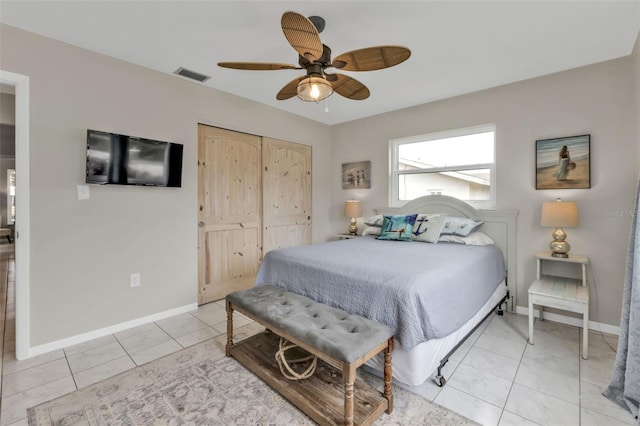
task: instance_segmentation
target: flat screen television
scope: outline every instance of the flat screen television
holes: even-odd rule
[[[174,143],[135,137],[88,129],[87,134],[86,183],[153,186],[170,187],[181,187],[183,145]]]

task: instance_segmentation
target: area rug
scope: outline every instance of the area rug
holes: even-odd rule
[[[28,420],[30,426],[55,425],[252,425],[266,424],[273,425],[313,425],[313,421],[232,358],[225,358],[222,339],[211,339],[105,380],[28,409]],[[470,425],[475,423],[445,408],[428,401],[399,387],[394,385],[394,410],[389,416],[384,412],[375,425]],[[380,378],[365,372],[358,372],[359,377],[377,388],[381,387]]]

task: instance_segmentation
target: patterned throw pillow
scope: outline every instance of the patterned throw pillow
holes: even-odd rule
[[[412,241],[412,233],[417,215],[413,214],[414,215],[397,215],[389,216],[385,215],[383,220],[381,232],[377,239],[382,240]]]
[[[447,215],[443,213],[441,214],[418,214],[412,231],[414,240],[433,243],[437,243],[444,223]]]
[[[474,220],[469,218],[461,217],[447,217],[441,230],[441,234],[450,234],[462,236],[464,237],[476,231],[482,226],[484,222],[480,220]]]

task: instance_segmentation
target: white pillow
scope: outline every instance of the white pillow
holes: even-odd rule
[[[381,227],[373,226],[366,226],[362,233],[362,236],[373,235],[378,236],[380,233],[382,228]]]
[[[480,220],[475,220],[470,218],[462,217],[450,217],[452,216],[446,218],[444,225],[441,231],[442,234],[452,234],[461,236],[465,237],[478,230],[482,226],[484,222]]]
[[[483,233],[478,231],[464,237],[458,235],[448,234],[444,234],[440,235],[438,241],[443,242],[462,243],[462,244],[479,246],[488,245],[493,245],[494,241],[490,237]]]
[[[447,216],[444,212],[440,214],[418,214],[413,228],[412,237],[413,240],[418,241],[437,243],[444,223]]]
[[[375,215],[368,218],[364,221],[365,224],[370,226],[374,226],[381,227],[383,223],[384,217],[384,216],[380,214],[381,215]]]

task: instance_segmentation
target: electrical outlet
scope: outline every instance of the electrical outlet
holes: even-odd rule
[[[135,273],[130,275],[130,287],[136,287],[140,286],[141,282],[141,274],[139,273]]]
[[[77,196],[78,200],[89,200],[90,198],[90,193],[89,186],[87,185],[77,185]]]

